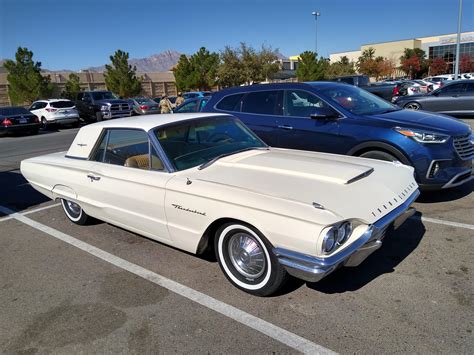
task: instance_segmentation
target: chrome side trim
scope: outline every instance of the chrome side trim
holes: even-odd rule
[[[273,253],[277,256],[278,260],[286,269],[289,274],[293,276],[309,282],[317,282],[340,266],[357,266],[371,254],[381,246],[386,229],[399,217],[405,219],[414,213],[414,209],[409,209],[410,205],[416,200],[420,193],[417,189],[405,202],[369,226],[362,236],[341,251],[325,258],[313,256],[281,248],[274,248]],[[399,224],[404,223],[401,220]]]

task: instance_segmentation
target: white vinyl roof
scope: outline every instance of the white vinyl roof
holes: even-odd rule
[[[223,116],[231,116],[226,114],[216,113],[181,113],[179,114],[159,114],[129,117],[109,120],[87,125],[81,128],[72,143],[67,153],[67,156],[77,158],[87,158],[89,155],[101,133],[104,129],[113,128],[122,128],[141,129],[147,131],[159,126],[177,122],[200,118]]]

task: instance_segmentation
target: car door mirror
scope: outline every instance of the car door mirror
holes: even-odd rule
[[[329,107],[321,107],[319,108],[315,108],[314,113],[310,114],[310,118],[313,119],[324,120],[331,119],[335,119],[339,118],[339,114],[331,108]]]

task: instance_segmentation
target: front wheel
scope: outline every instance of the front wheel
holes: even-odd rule
[[[410,102],[404,105],[405,110],[406,109],[415,110],[419,110],[421,109],[421,105],[419,103],[415,102]]]
[[[61,203],[64,211],[69,220],[76,224],[81,225],[86,225],[90,221],[90,217],[86,214],[78,204],[72,201],[64,199],[61,199]]]
[[[238,288],[248,293],[259,296],[267,296],[276,292],[284,283],[288,277],[286,270],[280,265],[276,257],[272,252],[270,243],[266,240],[264,236],[254,228],[243,223],[236,222],[232,223],[227,223],[218,229],[214,242],[215,251],[217,259],[222,270],[229,281]]]
[[[393,162],[398,161],[400,160],[396,158],[396,157],[386,152],[380,151],[369,151],[360,155],[360,157],[374,159]]]

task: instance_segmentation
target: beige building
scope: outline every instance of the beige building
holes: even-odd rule
[[[138,73],[138,76],[142,76],[142,83],[143,95],[151,97],[157,97],[165,94],[172,95],[176,95],[177,91],[173,72],[169,71],[170,72],[160,72]],[[83,90],[105,90],[106,87],[103,73],[89,72],[85,71],[76,73],[80,79],[80,85]],[[70,72],[47,72],[42,75],[49,75],[54,86],[53,97],[59,97],[68,79]],[[4,72],[0,72],[0,106],[7,106],[11,104],[9,99],[8,92],[7,73]]]
[[[351,51],[334,53],[330,55],[330,63],[337,62],[344,56],[348,57],[350,61],[356,62],[364,50],[372,47],[375,51],[375,56],[383,56],[392,61],[396,66],[400,66],[400,58],[403,54],[405,48],[415,49],[419,48],[425,51],[429,59],[433,59],[437,57],[443,57],[451,66],[455,59],[455,54],[456,34],[448,34],[446,35],[423,37],[411,39],[367,44],[361,45],[360,49]],[[464,32],[461,35],[460,55],[468,55],[474,58],[474,32]]]

